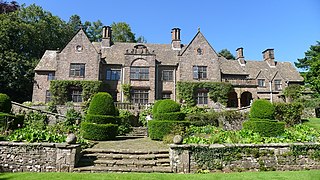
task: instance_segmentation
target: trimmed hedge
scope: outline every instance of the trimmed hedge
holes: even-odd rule
[[[270,119],[274,119],[274,108],[273,104],[269,101],[264,99],[258,99],[253,102],[250,111],[250,118]]]
[[[8,113],[12,112],[11,111],[12,106],[10,97],[8,95],[1,93],[0,94],[0,112]]]
[[[186,113],[178,112],[173,112],[169,113],[158,113],[154,114],[154,119],[159,120],[167,120],[180,121],[184,120],[186,115],[184,114]]]
[[[95,94],[92,99],[88,110],[88,114],[101,115],[112,115],[110,116],[116,115],[116,109],[113,100],[112,96],[108,93],[104,92],[100,92],[96,94]]]
[[[164,113],[179,112],[181,107],[180,104],[170,99],[164,99],[166,100],[162,100],[159,105],[157,105],[156,109],[157,111],[155,112],[160,113]]]
[[[83,138],[87,139],[100,141],[103,140],[107,140],[115,138],[118,132],[117,133],[118,127],[118,125],[114,124],[97,124],[85,122],[84,121],[81,125],[81,128],[86,130],[82,132],[82,134]]]
[[[262,119],[256,119],[254,120],[250,119],[250,120],[243,123],[243,128],[249,130],[251,130],[258,133],[262,136],[269,137],[275,137],[281,135],[283,132],[284,134],[285,123],[283,122],[278,122]]]
[[[163,100],[157,100],[154,104],[152,109],[152,113],[153,115],[157,114],[157,110],[159,105]]]
[[[87,114],[85,118],[86,122],[91,123],[102,124],[106,124],[110,123],[114,124],[118,124],[120,120],[119,121],[119,117],[112,116],[100,115]]]
[[[197,126],[201,126],[212,125],[218,127],[219,125],[219,120],[220,114],[216,112],[211,112],[213,113],[202,113],[188,114],[185,119],[186,121],[190,121],[191,124]]]
[[[148,121],[148,133],[149,137],[153,140],[162,140],[164,136],[170,134],[177,126],[181,126],[186,127],[190,125],[190,122],[184,121],[166,121],[150,120],[152,121]]]

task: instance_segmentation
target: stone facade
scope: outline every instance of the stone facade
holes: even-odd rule
[[[5,142],[0,142],[0,172],[72,172],[79,158],[81,148],[80,145],[70,145],[63,143],[27,143]]]
[[[49,86],[52,79],[61,80],[99,80],[109,84],[109,92],[117,102],[125,102],[126,100],[121,88],[121,84],[130,84],[132,88],[132,96],[131,102],[136,103],[153,103],[156,99],[169,98],[178,101],[176,89],[176,83],[179,81],[198,82],[230,82],[234,87],[234,91],[230,92],[228,106],[231,107],[242,107],[249,106],[252,100],[260,98],[267,99],[271,101],[283,101],[282,89],[291,84],[301,84],[303,79],[290,62],[277,62],[274,57],[274,49],[268,49],[263,52],[263,60],[257,61],[246,60],[243,54],[243,48],[237,48],[237,60],[228,60],[218,54],[199,30],[189,44],[183,45],[180,38],[181,33],[179,28],[172,29],[171,44],[129,43],[120,43],[111,41],[112,31],[110,27],[106,25],[103,29],[101,42],[90,42],[84,31],[80,29],[69,43],[60,51],[47,50],[40,61],[35,70],[35,80],[33,94],[33,102],[45,102],[50,100]],[[201,105],[212,107],[215,104],[209,100],[207,92],[201,94],[207,98],[206,103]],[[70,100],[73,100],[72,93],[76,90],[81,91],[81,87],[72,87],[70,91]]]
[[[200,170],[204,170],[228,172],[235,171],[237,172],[242,171],[272,171],[276,170],[280,171],[291,170],[301,170],[318,169],[320,168],[319,149],[320,143],[305,143],[279,144],[273,143],[271,144],[224,144],[202,145],[178,145],[174,144],[170,145],[170,164],[173,172],[178,173],[194,173]]]

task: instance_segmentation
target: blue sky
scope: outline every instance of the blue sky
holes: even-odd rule
[[[200,26],[201,31],[216,51],[226,48],[235,54],[235,50],[239,47],[244,47],[244,57],[249,60],[262,60],[262,51],[268,48],[275,48],[275,60],[296,62],[298,58],[304,57],[304,52],[309,49],[310,45],[316,44],[316,41],[320,41],[320,0],[267,0],[263,1],[257,0],[202,0],[192,1],[186,0],[182,1],[178,0],[174,1],[170,0],[153,1],[149,0],[122,0],[114,1],[95,0],[87,1],[45,0],[18,0],[19,4],[25,3],[27,5],[34,3],[40,6],[67,21],[71,15],[77,14],[81,17],[82,21],[95,21],[100,19],[104,25],[109,25],[113,22],[125,22],[129,24],[136,36],[144,36],[148,43],[171,43],[171,39],[170,32],[173,27],[177,27],[181,28],[181,37],[182,43],[186,44],[190,42]]]

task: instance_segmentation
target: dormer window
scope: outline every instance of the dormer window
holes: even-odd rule
[[[282,90],[282,87],[281,80],[274,80],[275,90],[278,91]]]
[[[258,87],[265,87],[265,79],[258,79]]]

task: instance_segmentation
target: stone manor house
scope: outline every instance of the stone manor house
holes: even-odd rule
[[[106,25],[103,29],[101,42],[90,42],[84,31],[80,29],[71,40],[61,51],[57,50],[47,50],[44,54],[39,63],[35,69],[35,80],[33,92],[33,102],[49,102],[51,95],[49,90],[50,80],[99,80],[109,84],[109,88],[108,92],[113,96],[115,101],[124,102],[125,98],[121,86],[123,84],[130,84],[132,88],[130,101],[133,103],[153,103],[155,100],[169,98],[178,101],[176,89],[176,85],[178,81],[199,82],[228,82],[233,85],[234,91],[229,93],[228,102],[228,107],[241,107],[248,106],[252,100],[261,98],[273,101],[283,101],[283,89],[291,84],[301,84],[304,80],[290,62],[279,62],[275,61],[274,50],[269,48],[262,52],[263,56],[262,60],[249,60],[245,59],[242,48],[236,49],[236,60],[228,60],[218,54],[199,30],[189,44],[182,44],[180,37],[180,28],[173,28],[171,32],[171,44],[128,43],[112,42],[112,28]],[[200,88],[196,94],[196,101],[198,105],[211,107],[214,103],[208,97],[208,91]],[[70,87],[69,94],[71,102],[82,102],[81,91],[81,87]]]

